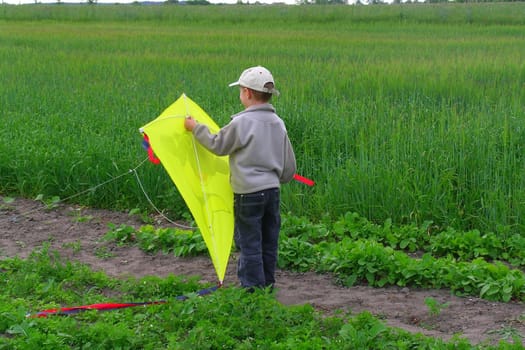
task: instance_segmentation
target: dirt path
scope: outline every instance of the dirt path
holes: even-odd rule
[[[366,310],[383,319],[388,325],[448,340],[455,334],[459,334],[474,344],[485,342],[495,342],[512,334],[520,334],[523,342],[525,335],[525,305],[521,303],[503,303],[491,302],[472,297],[465,298],[455,297],[446,290],[420,290],[405,288],[371,288],[364,286],[345,288],[336,285],[331,276],[312,273],[299,274],[279,270],[277,300],[286,305],[309,303],[319,310],[329,312],[341,309],[356,313]],[[139,220],[122,213],[64,205],[48,211],[38,202],[18,198],[14,203],[4,204],[0,200],[0,258],[19,256],[26,257],[31,251],[47,242],[64,257],[85,263],[97,270],[103,270],[110,276],[132,275],[138,277],[149,275],[164,276],[171,274],[201,276],[201,281],[214,282],[216,278],[212,264],[207,258],[179,258],[169,255],[148,255],[136,248],[118,247],[101,239],[108,231],[108,223],[141,226]],[[441,304],[449,303],[437,316],[431,316],[425,301],[429,296]],[[238,285],[233,260],[227,272],[225,285]]]

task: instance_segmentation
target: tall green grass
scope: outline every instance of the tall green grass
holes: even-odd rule
[[[412,5],[356,7],[350,6],[41,6],[0,6],[0,115],[4,142],[0,143],[0,193],[32,196],[43,193],[66,198],[134,168],[144,157],[138,128],[154,118],[183,92],[200,104],[221,126],[228,122],[230,115],[241,109],[237,91],[226,87],[247,66],[262,64],[272,70],[282,95],[273,102],[285,121],[296,152],[300,173],[317,181],[314,189],[295,183],[283,187],[283,210],[317,219],[325,214],[336,217],[348,211],[358,212],[375,222],[391,218],[397,223],[432,221],[439,225],[493,230],[501,224],[523,233],[525,205],[524,146],[525,22],[525,4]],[[148,206],[134,176],[127,176],[75,199],[87,204],[121,209]],[[162,168],[147,164],[137,169],[148,193],[160,207],[182,216],[185,206]]]

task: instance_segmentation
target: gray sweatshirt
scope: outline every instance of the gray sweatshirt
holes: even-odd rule
[[[296,159],[284,123],[275,112],[274,107],[269,103],[252,106],[241,112],[232,116],[232,120],[216,134],[211,134],[207,126],[198,123],[193,130],[193,135],[203,146],[213,153],[220,156],[229,155],[230,180],[234,194],[243,194],[255,192],[271,188],[278,188],[280,184],[291,181],[296,171]]]

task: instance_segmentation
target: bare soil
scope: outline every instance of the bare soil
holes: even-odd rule
[[[501,303],[484,300],[474,297],[456,297],[447,290],[421,290],[409,288],[374,288],[363,286],[347,288],[339,286],[332,276],[313,273],[294,273],[287,271],[278,271],[276,297],[283,305],[310,304],[322,313],[330,314],[339,310],[354,313],[368,311],[382,319],[390,326],[447,340],[456,335],[466,338],[473,344],[493,344],[514,334],[520,335],[523,343],[525,336],[525,305],[521,303]],[[60,252],[61,256],[87,264],[94,270],[101,270],[113,277],[132,276],[138,277],[153,275],[162,277],[171,274],[191,276],[199,276],[203,282],[215,282],[217,277],[208,257],[182,258],[160,253],[155,255],[147,254],[135,247],[120,247],[101,238],[108,232],[108,222],[117,225],[123,224],[139,227],[143,224],[136,218],[124,213],[61,204],[50,210],[39,202],[17,198],[12,204],[0,204],[0,259],[18,256],[24,258],[45,243],[49,243],[52,249]],[[225,286],[238,286],[234,253],[225,280]],[[437,315],[432,315],[424,300],[430,297],[445,306]]]

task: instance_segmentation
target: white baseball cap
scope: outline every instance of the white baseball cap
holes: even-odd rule
[[[238,81],[229,84],[230,87],[239,85],[253,90],[272,94],[278,96],[280,92],[274,88],[268,88],[264,86],[268,83],[271,83],[275,86],[274,80],[272,75],[269,70],[261,66],[255,66],[257,67],[252,67],[245,70],[243,72],[238,80]]]

